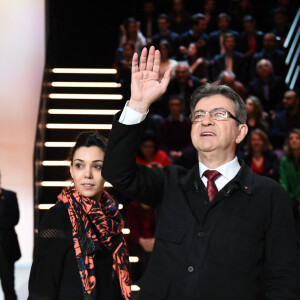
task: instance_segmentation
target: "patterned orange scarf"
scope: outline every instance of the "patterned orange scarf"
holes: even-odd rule
[[[72,230],[75,253],[79,269],[79,274],[82,282],[84,295],[84,299],[95,299],[96,295],[96,290],[95,288],[96,282],[93,257],[96,251],[104,249],[112,252],[113,264],[113,268],[119,280],[122,295],[124,300],[129,300],[131,295],[131,283],[129,275],[129,256],[124,237],[121,230],[124,226],[124,222],[118,208],[118,203],[108,193],[104,191],[100,203],[92,199],[83,197],[75,187],[65,188],[58,197],[58,200],[63,202],[68,212],[73,230]]]

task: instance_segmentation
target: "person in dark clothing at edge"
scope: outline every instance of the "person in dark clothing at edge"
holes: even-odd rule
[[[162,299],[216,300],[299,299],[299,271],[296,234],[292,212],[287,192],[273,179],[254,174],[246,164],[235,156],[236,147],[243,139],[247,132],[245,103],[230,87],[205,84],[195,90],[191,98],[192,143],[198,152],[199,163],[190,170],[176,165],[170,165],[161,170],[154,170],[142,165],[136,164],[135,159],[144,119],[151,104],[166,91],[170,77],[170,71],[166,72],[162,80],[158,81],[160,54],[154,47],[150,47],[149,52],[144,48],[138,64],[138,54],[133,55],[131,97],[123,111],[116,114],[110,134],[107,152],[103,168],[103,177],[120,191],[154,208],[157,218],[154,247],[147,270],[139,283],[140,288],[139,300]]]
[[[118,208],[118,202],[108,193],[104,189],[104,182],[101,172],[107,144],[106,139],[93,132],[83,132],[78,137],[71,154],[71,161],[70,172],[74,183],[71,187],[64,189],[58,197],[58,201],[55,206],[51,208],[43,218],[39,228],[36,246],[29,281],[29,300],[65,300],[69,299],[76,300],[130,300],[131,284],[129,274],[129,257],[127,247],[122,232],[124,222]]]

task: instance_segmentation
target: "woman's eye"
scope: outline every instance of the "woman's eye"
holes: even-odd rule
[[[95,169],[101,170],[102,169],[102,165],[95,165]]]
[[[76,166],[75,167],[79,169],[83,167],[83,165],[78,163],[74,165]]]

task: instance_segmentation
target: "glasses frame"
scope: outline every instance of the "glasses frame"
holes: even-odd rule
[[[201,111],[202,112],[206,115],[209,114],[212,119],[216,121],[221,121],[225,120],[229,118],[231,118],[238,122],[238,123],[242,124],[242,122],[235,117],[232,113],[227,110],[223,108],[215,108],[210,111],[206,111],[200,110],[195,111],[189,115],[189,117],[192,123],[200,123],[204,120],[202,119],[198,121],[197,120],[193,120],[193,116],[196,115],[194,114]],[[223,118],[225,119],[218,120],[213,118],[211,113],[218,110],[226,112],[226,117]]]

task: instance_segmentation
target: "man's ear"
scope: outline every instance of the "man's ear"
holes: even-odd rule
[[[236,139],[236,143],[239,144],[240,144],[247,134],[248,132],[248,126],[245,124],[240,124],[238,127],[238,134]]]

